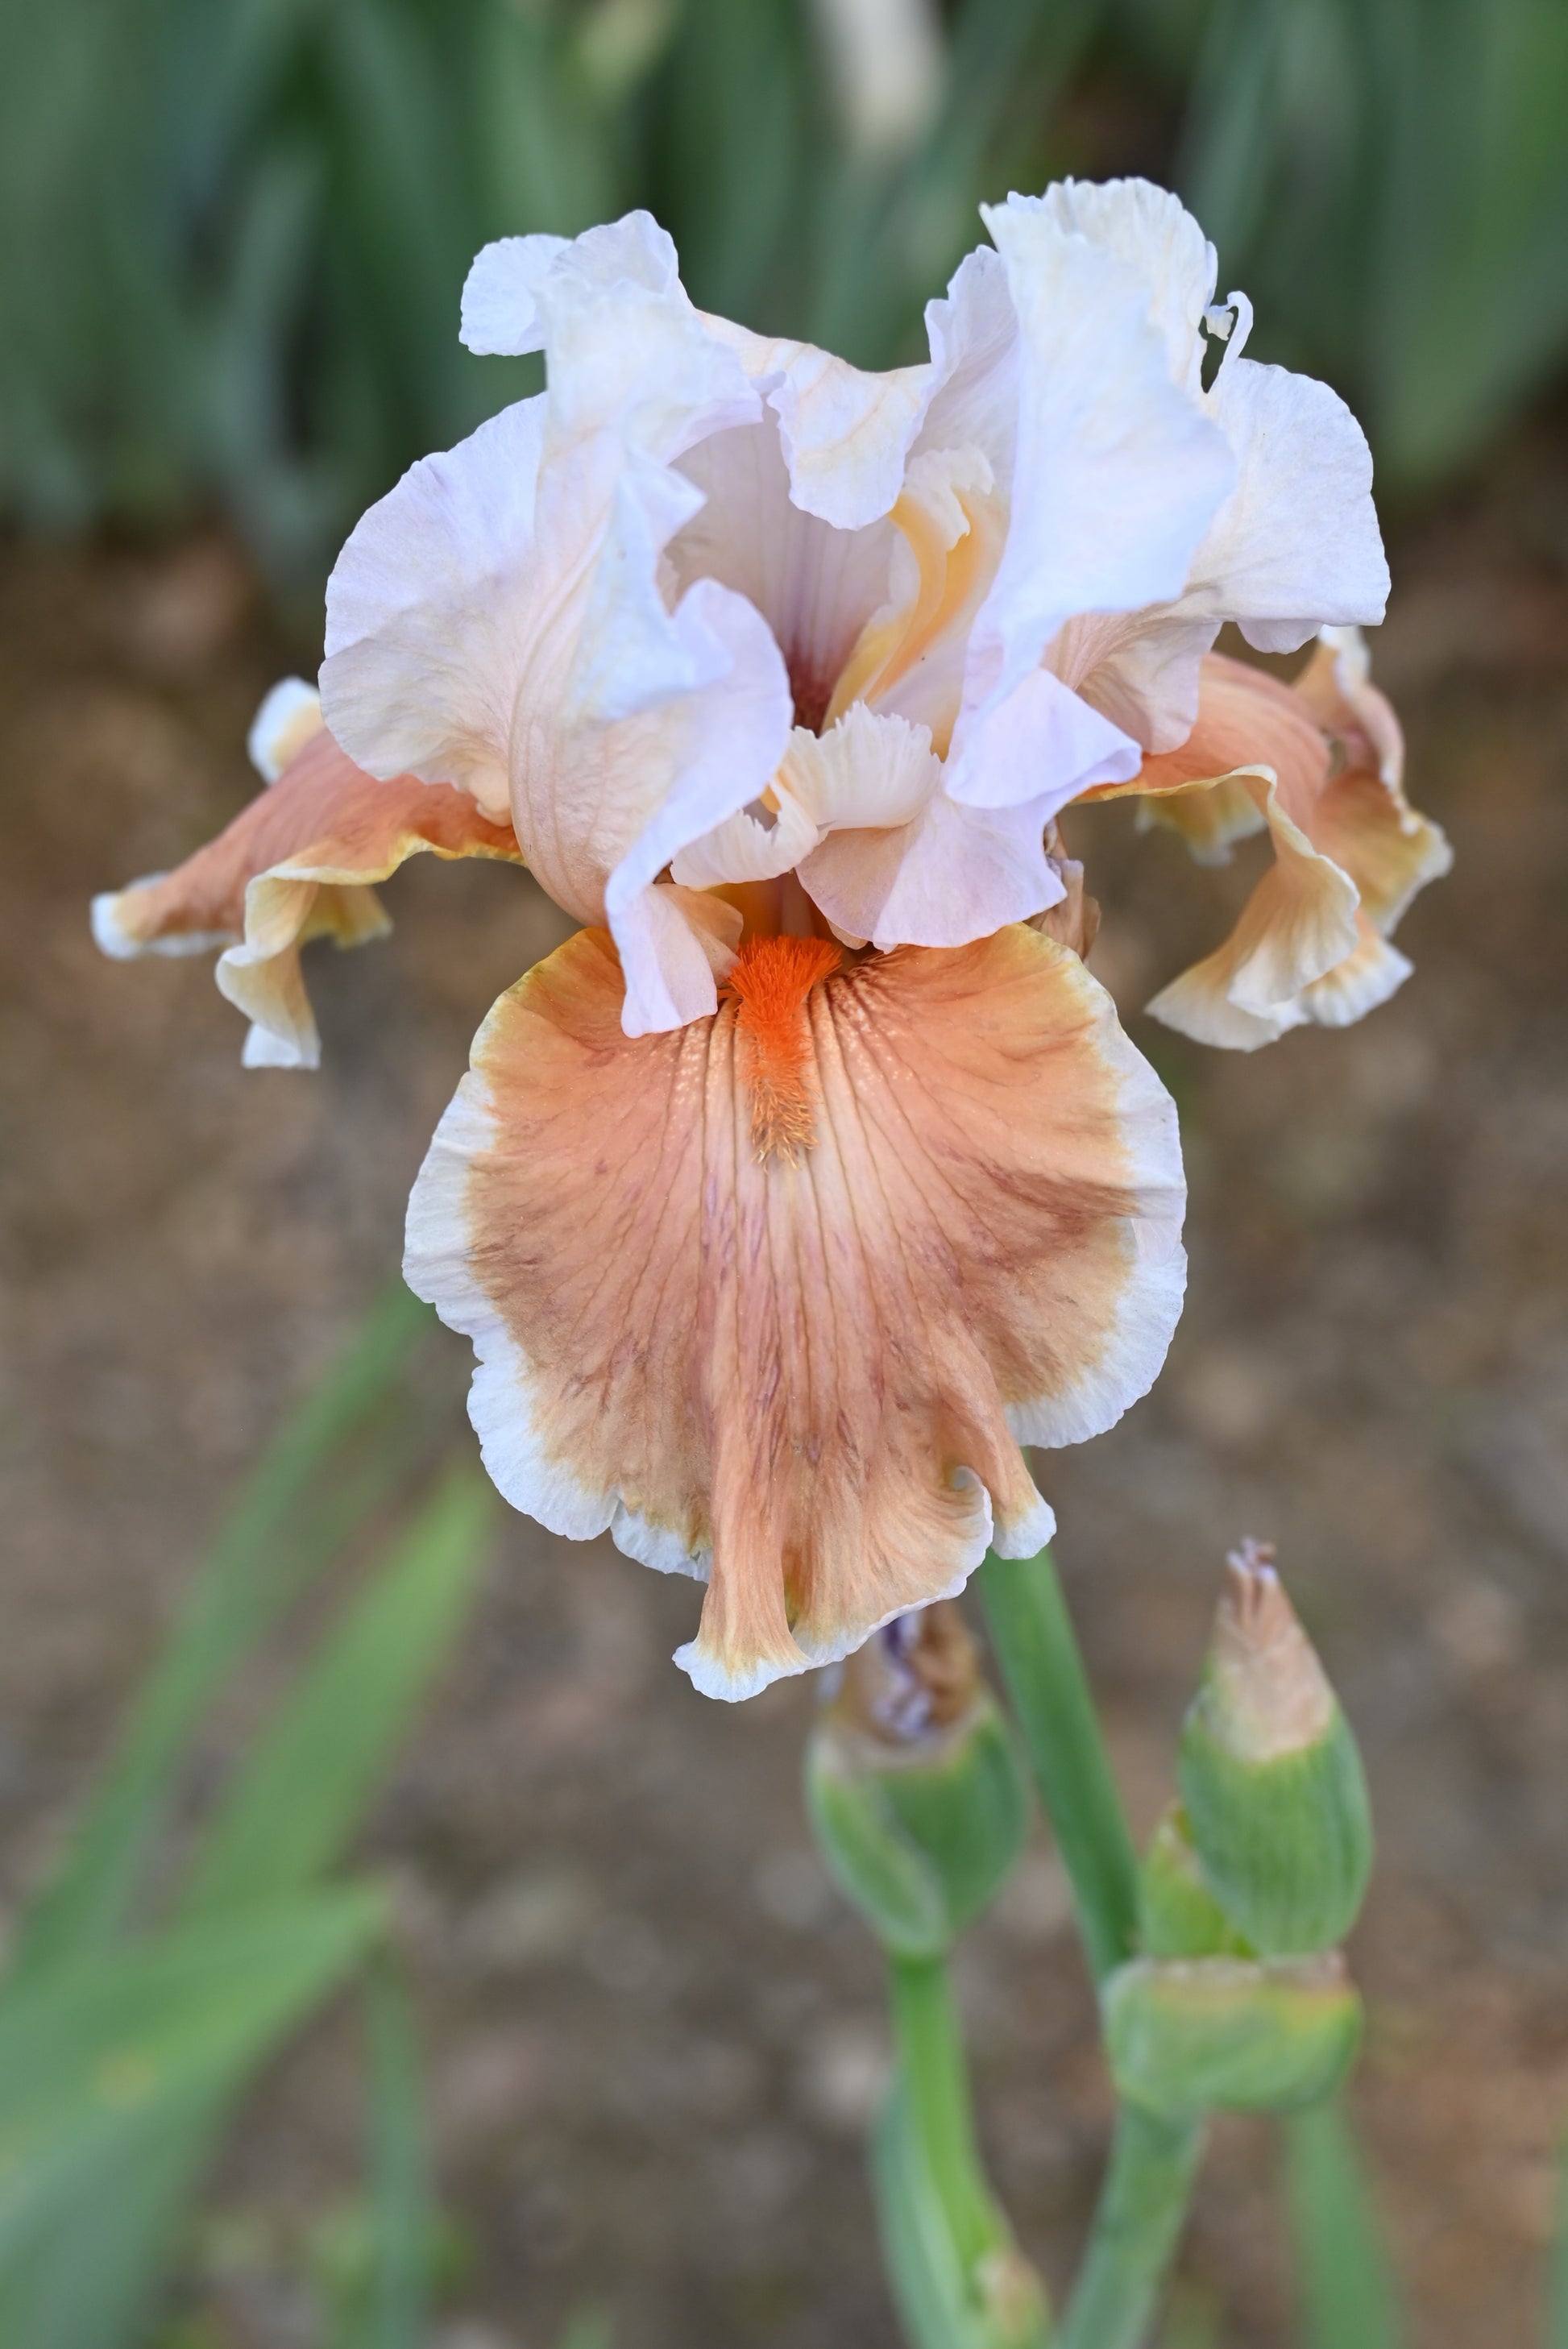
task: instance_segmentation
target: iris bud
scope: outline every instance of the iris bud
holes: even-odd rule
[[[1157,1826],[1140,1870],[1140,1943],[1144,1955],[1160,1958],[1195,1958],[1215,1954],[1252,1954],[1208,1887],[1181,1805],[1171,1805]]]
[[[1202,1683],[1183,1726],[1178,1778],[1191,1839],[1209,1886],[1229,1919],[1254,1951],[1263,1955],[1293,1955],[1327,1949],[1344,1937],[1359,1909],[1371,1865],[1372,1836],[1367,1787],[1355,1740],[1332,1689],[1274,1569],[1272,1550],[1249,1542],[1229,1558],[1230,1584],[1219,1609]]]
[[[1221,1956],[1180,1961],[1138,1960],[1117,1970],[1101,1991],[1107,2053],[1118,2094],[1131,2103],[1170,2117],[1216,2110],[1286,2112],[1317,2102],[1336,2090],[1349,2070],[1360,2039],[1361,2006],[1338,1952],[1302,1959],[1257,1961]]]
[[[887,1950],[905,1958],[940,1956],[997,1891],[1023,1847],[1029,1799],[1012,1733],[981,1675],[975,1644],[955,1606],[944,1600],[883,1627],[845,1665],[840,1688],[808,1741],[806,1798],[822,1853],[832,1874]]]

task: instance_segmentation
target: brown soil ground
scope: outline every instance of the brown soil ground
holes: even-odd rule
[[[1451,830],[1460,863],[1406,923],[1418,975],[1396,1001],[1349,1033],[1302,1033],[1253,1059],[1208,1054],[1130,1019],[1181,1099],[1193,1192],[1191,1299],[1161,1385],[1109,1439],[1041,1466],[1063,1527],[1059,1551],[1131,1806],[1146,1826],[1163,1802],[1226,1547],[1243,1532],[1271,1537],[1363,1739],[1381,1832],[1381,1867],[1353,1952],[1371,2024],[1356,2099],[1422,2343],[1447,2349],[1535,2340],[1555,2147],[1568,2107],[1568,450],[1545,432],[1520,443],[1480,487],[1395,536],[1396,601],[1376,657],[1409,724],[1413,792]],[[8,851],[0,867],[0,1075],[7,1098],[0,1879],[12,1899],[37,1875],[244,1464],[396,1261],[406,1190],[483,1009],[562,927],[529,882],[505,868],[414,866],[393,885],[394,938],[314,969],[328,1052],[318,1078],[240,1070],[240,1021],[193,962],[112,968],[87,935],[88,892],[176,862],[247,795],[242,737],[259,692],[291,659],[224,547],[203,541],[164,552],[0,555],[0,763]],[[509,1517],[477,1621],[379,1811],[371,1847],[398,1882],[428,2051],[442,2193],[472,2248],[442,2320],[445,2349],[547,2349],[585,2302],[612,2310],[621,2349],[882,2349],[895,2337],[879,2277],[860,2145],[885,2059],[877,1961],[812,1858],[796,1789],[812,1689],[790,1683],[737,1711],[703,1702],[666,1660],[693,1620],[693,1589]],[[988,2153],[1022,2237],[1061,2285],[1104,2156],[1108,2097],[1059,1869],[1040,1830],[1027,1865],[962,1959]],[[309,2341],[289,2246],[357,2171],[356,2041],[347,2022],[322,2030],[266,2091],[219,2179],[201,2291],[222,2342],[273,2349]],[[1273,2132],[1240,2123],[1216,2130],[1168,2339],[1272,2349],[1294,2337]],[[1096,963],[1129,1012],[1219,930],[1238,888],[1109,812],[1079,828],[1109,917]]]

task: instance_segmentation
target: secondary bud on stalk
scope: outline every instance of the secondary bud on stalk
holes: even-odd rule
[[[1222,1954],[1251,1955],[1248,1947],[1213,1896],[1205,1878],[1181,1806],[1173,1804],[1162,1816],[1150,1840],[1139,1874],[1139,1940],[1144,1955],[1158,1958],[1193,1958]]]
[[[975,1645],[955,1606],[940,1602],[886,1625],[847,1662],[837,1694],[811,1733],[806,1756],[806,1795],[822,1852],[834,1877],[888,1950],[905,1957],[939,1956],[991,1899],[1017,1858],[1026,1829],[1028,1795],[1011,1733],[980,1673]]]
[[[1183,1726],[1178,1780],[1191,1836],[1204,1875],[1222,1909],[1253,1950],[1267,1956],[1311,1952],[1336,1944],[1354,1921],[1365,1891],[1373,1852],[1369,1805],[1358,1752],[1341,1708],[1274,1569],[1272,1549],[1248,1541],[1228,1559],[1230,1583],[1218,1611],[1202,1683]]]
[[[1361,2028],[1361,2005],[1337,1951],[1310,1958],[1258,1962],[1232,1957],[1132,1961],[1109,1977],[1101,1993],[1107,2053],[1117,2091],[1124,2099],[1171,2117],[1211,2110],[1288,2111],[1319,2101],[1340,2085],[1354,2060]]]

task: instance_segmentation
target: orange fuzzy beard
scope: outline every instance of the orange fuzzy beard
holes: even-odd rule
[[[752,1145],[759,1162],[779,1155],[793,1164],[815,1139],[813,1106],[807,1078],[812,1041],[805,1003],[812,987],[838,968],[843,957],[839,946],[820,937],[779,936],[753,939],[743,946],[727,985],[738,1005],[738,1026],[750,1101]]]

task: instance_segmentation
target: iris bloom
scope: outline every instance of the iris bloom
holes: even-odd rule
[[[1285,878],[1166,1014],[1225,1043],[1361,1005],[1390,982],[1385,929],[1434,857],[1407,834],[1391,722],[1357,668],[1352,640],[1298,695],[1211,656],[1222,622],[1273,652],[1381,616],[1387,583],[1362,434],[1325,386],[1244,358],[1245,300],[1214,306],[1214,253],[1173,197],[1130,181],[1061,186],[986,211],[991,238],[927,311],[930,360],[879,376],[697,312],[680,285],[670,240],[643,213],[578,237],[507,239],[479,255],[463,296],[463,339],[477,352],[544,351],[548,388],[413,470],[355,529],[330,581],[320,716],[297,689],[261,727],[279,780],[188,866],[98,904],[98,935],[116,953],[224,941],[220,983],[253,1017],[250,1060],[315,1059],[296,950],[308,935],[366,936],[380,919],[368,886],[415,851],[521,858],[583,929],[494,1006],[414,1189],[407,1277],[477,1349],[471,1413],[500,1489],[547,1526],[707,1582],[697,1638],[678,1657],[702,1690],[731,1697],[851,1651],[892,1616],[957,1590],[985,1551],[1033,1554],[1053,1527],[1019,1447],[1078,1442],[1109,1426],[1157,1374],[1181,1304],[1183,1190],[1173,1106],[1082,962],[1082,898],[1054,821],[1077,798],[1133,789],[1200,836],[1268,823]]]

